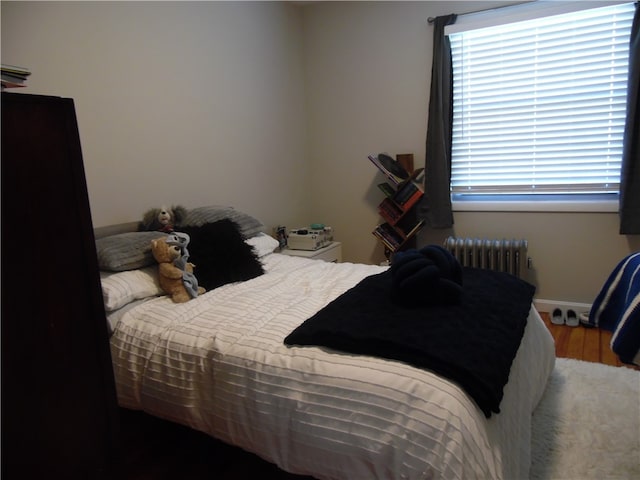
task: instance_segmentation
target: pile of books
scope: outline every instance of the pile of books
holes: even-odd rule
[[[406,211],[413,207],[422,196],[424,192],[422,186],[410,179],[399,186],[393,197],[393,201],[397,204],[401,206],[402,209]]]
[[[388,223],[394,224],[398,221],[404,216],[405,212],[394,202],[390,198],[386,198],[379,204],[378,209],[379,213]]]
[[[380,240],[382,241],[386,248],[393,252],[399,249],[400,246],[404,243],[404,239],[387,223],[384,223],[377,226],[372,233]]]
[[[31,71],[25,68],[11,65],[1,64],[1,81],[2,89],[7,88],[11,88],[22,87],[26,86],[26,82],[27,78],[31,75]]]
[[[375,236],[384,243],[384,244],[390,251],[394,252],[400,249],[408,239],[415,235],[422,227],[425,221],[421,220],[415,223],[409,219],[403,219],[397,224],[398,228],[394,228],[391,224],[385,222],[377,226],[372,233]]]
[[[395,252],[405,248],[407,244],[423,226],[424,221],[417,218],[416,214],[412,210],[424,194],[423,182],[424,168],[413,169],[413,154],[406,154],[398,155],[398,160],[394,160],[390,155],[383,153],[367,155],[369,159],[386,177],[388,181],[377,185],[386,196],[378,206],[378,212],[385,222],[377,226],[372,233],[384,244],[386,257],[389,259],[390,252]]]

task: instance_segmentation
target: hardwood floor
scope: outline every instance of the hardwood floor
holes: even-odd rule
[[[293,475],[283,471],[254,455],[216,440],[200,432],[138,412],[121,409],[122,426],[121,457],[118,472],[113,476],[113,480],[243,480],[247,479],[284,480],[314,480],[310,477]],[[557,357],[571,358],[615,366],[622,365],[609,347],[611,333],[594,328],[559,326],[551,324],[548,314],[542,313],[542,317],[555,340]]]
[[[633,366],[623,364],[611,349],[609,344],[613,333],[597,328],[588,328],[581,326],[575,327],[571,327],[564,325],[556,325],[552,324],[548,313],[542,312],[541,316],[545,322],[555,341],[556,351],[556,356],[560,358],[569,358],[598,363],[619,367],[623,366],[629,368],[640,369]]]

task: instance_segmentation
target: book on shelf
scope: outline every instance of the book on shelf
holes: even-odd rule
[[[413,182],[407,182],[400,186],[399,186],[393,198],[394,201],[400,205],[404,205],[409,198],[416,192],[419,191],[418,186]]]
[[[376,236],[382,240],[383,242],[390,250],[395,251],[401,246],[404,240],[389,224],[384,223],[377,226],[373,233]]]
[[[418,233],[422,228],[424,224],[424,220],[420,220],[407,234],[408,239],[409,238]]]
[[[26,86],[25,82],[31,73],[28,69],[11,65],[1,64],[0,69],[2,88],[9,88],[22,87]]]
[[[387,248],[393,252],[397,251],[411,238],[421,229],[424,224],[424,220],[420,220],[413,225],[407,232],[402,235],[388,223],[384,223],[377,226],[372,233],[384,243]]]
[[[382,242],[387,250],[394,251],[398,248],[389,243],[376,229],[373,233],[375,237]]]
[[[419,190],[417,190],[402,204],[402,208],[406,211],[407,211],[414,207],[422,197],[423,196],[423,192]]]
[[[0,64],[0,70],[4,73],[8,73],[14,75],[14,76],[25,77],[25,78],[31,75],[31,71],[24,67],[17,66],[6,64]]]
[[[405,211],[410,209],[423,195],[423,187],[415,181],[407,181],[398,187],[398,189],[392,199],[395,202]]]
[[[384,152],[376,155],[368,155],[369,160],[386,176],[388,181],[378,184],[378,188],[386,195],[378,206],[378,212],[384,222],[375,227],[372,233],[385,247],[385,254],[389,260],[390,255],[412,245],[413,238],[424,224],[424,220],[418,220],[413,209],[424,194],[424,188],[422,184],[424,176],[424,168],[413,169],[413,154],[398,155],[396,161]]]
[[[404,211],[408,211],[413,208],[414,205],[421,199],[423,195],[423,191],[420,189],[416,189],[408,192],[404,192],[400,200],[394,200],[400,207]]]
[[[379,214],[390,224],[394,224],[401,219],[405,212],[401,209],[389,198],[385,198],[379,205],[378,210]]]
[[[6,88],[12,88],[25,87],[26,85],[24,81],[25,80],[17,80],[13,78],[6,76],[3,73],[1,76],[1,84],[3,89]]]
[[[405,239],[409,239],[414,235],[421,229],[424,224],[424,220],[416,220],[415,217],[405,217],[396,224],[397,228],[398,227],[396,231],[400,230]]]
[[[387,198],[391,198],[395,195],[396,191],[393,187],[386,182],[385,182],[378,184],[378,188],[384,193]]]
[[[395,160],[386,153],[381,153],[375,154],[368,155],[369,160],[395,185],[398,185],[410,177],[409,173]]]

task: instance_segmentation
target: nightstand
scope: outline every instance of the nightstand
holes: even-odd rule
[[[282,254],[302,257],[330,262],[342,262],[341,242],[333,242],[329,245],[316,250],[298,250],[286,248],[280,251]]]

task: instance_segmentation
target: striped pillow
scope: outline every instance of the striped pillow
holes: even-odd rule
[[[244,238],[249,238],[261,233],[265,226],[262,222],[251,216],[232,207],[218,206],[205,206],[189,210],[185,219],[181,221],[180,226],[175,229],[179,231],[182,226],[198,227],[208,223],[212,223],[226,218],[231,220],[239,226],[240,231]]]
[[[96,245],[99,268],[103,271],[123,271],[136,269],[151,265],[156,263],[151,250],[151,240],[158,238],[165,237],[167,233],[159,232],[127,232],[102,238],[96,240]]]

